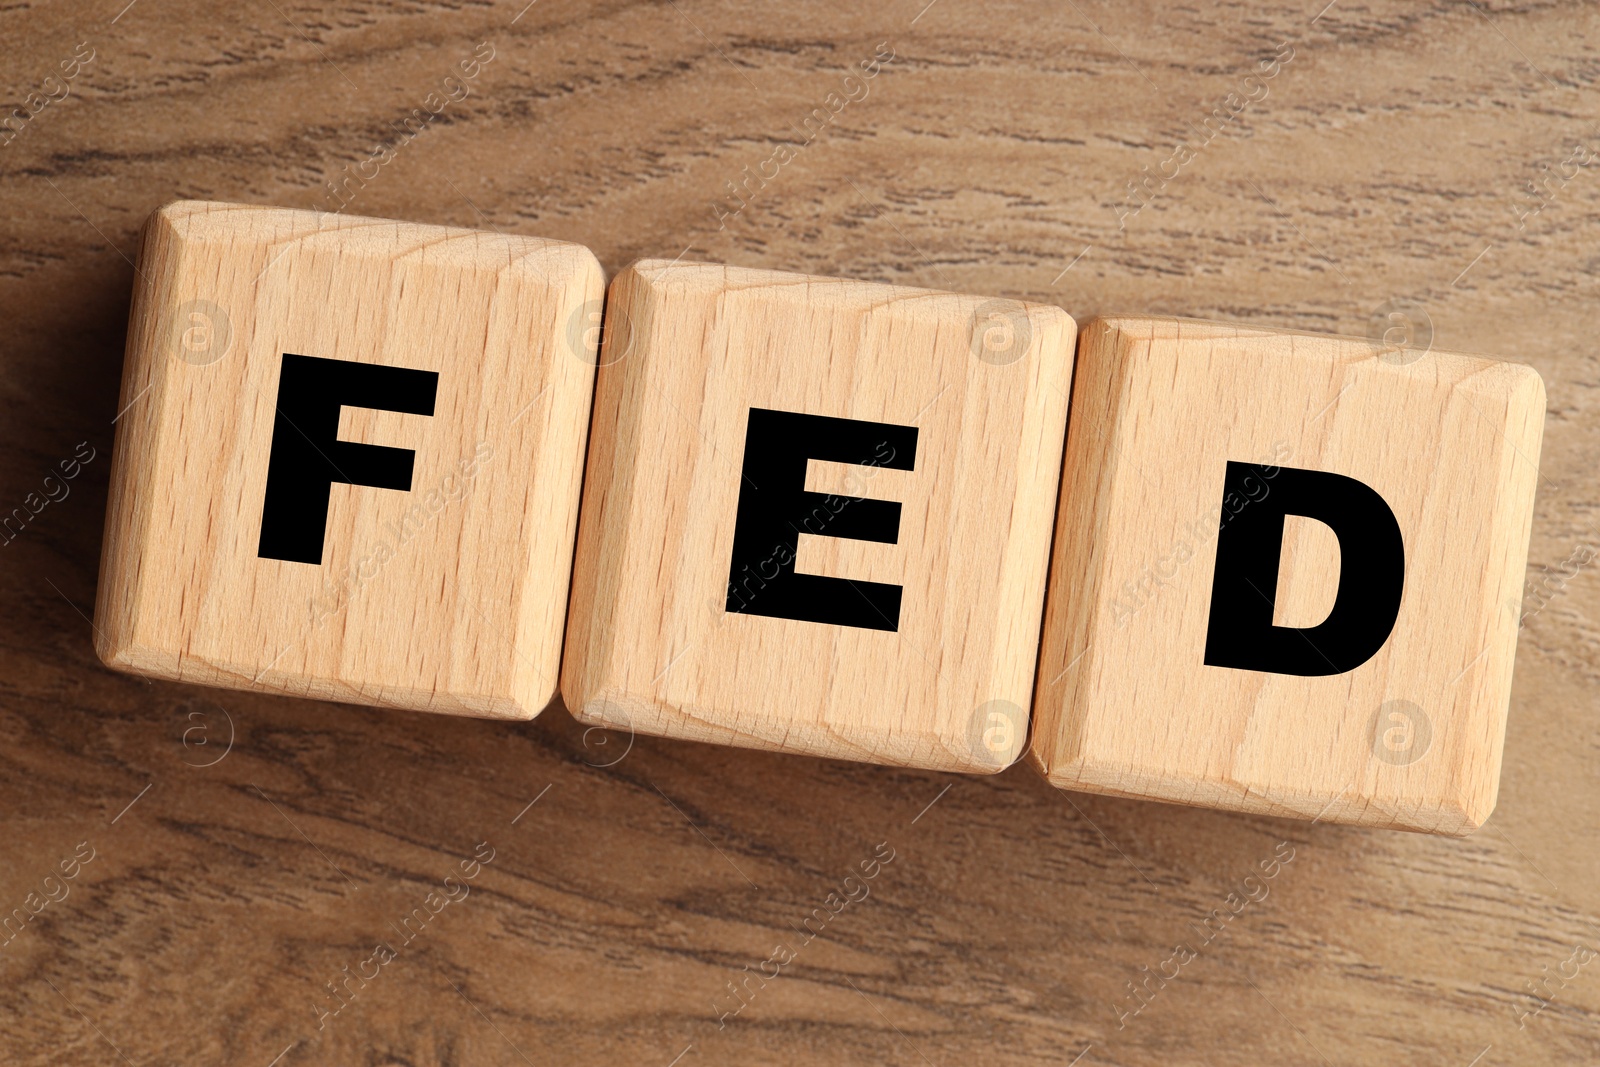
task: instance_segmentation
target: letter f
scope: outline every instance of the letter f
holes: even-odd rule
[[[333,482],[402,491],[410,491],[415,454],[412,450],[342,441],[337,438],[341,407],[347,406],[433,416],[439,373],[284,353],[282,364],[264,500],[258,552],[259,557],[321,565],[331,490]]]

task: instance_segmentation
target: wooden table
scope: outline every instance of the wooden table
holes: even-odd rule
[[[1600,1060],[1600,590],[1593,565],[1600,512],[1596,249],[1600,247],[1600,18],[1584,7],[1393,1],[1195,6],[900,0],[884,5],[572,2],[259,2],[228,10],[197,0],[65,1],[11,5],[0,17],[8,100],[53,96],[0,151],[6,206],[0,238],[0,509],[55,495],[0,551],[0,914],[44,902],[0,949],[0,1059],[9,1064],[930,1064],[1572,1064]],[[1022,766],[994,778],[960,777],[590,733],[555,708],[530,725],[492,724],[142,682],[106,671],[92,655],[90,622],[136,233],[148,211],[178,196],[328,208],[327,183],[383,149],[347,212],[545,235],[589,244],[611,272],[640,256],[686,257],[1060,302],[1082,320],[1101,311],[1169,313],[1365,335],[1374,315],[1438,346],[1526,360],[1545,376],[1550,401],[1529,576],[1541,585],[1522,633],[1500,806],[1482,832],[1461,841],[1238,816],[1057,792]],[[414,135],[393,130],[486,41],[494,58]],[[1261,899],[1226,907],[1246,873],[1292,849]],[[874,852],[889,856],[859,901],[828,898]],[[785,141],[805,144],[791,161],[728,198]],[[494,858],[463,882],[458,867],[483,841]],[[86,441],[77,478],[44,481]],[[892,53],[871,80],[844,82],[863,60]]]

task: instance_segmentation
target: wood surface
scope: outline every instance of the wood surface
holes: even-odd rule
[[[1523,364],[1339,338],[1175,319],[1117,317],[1085,324],[1064,473],[1029,758],[1053,783],[1068,788],[1339,822],[1461,834],[1483,825],[1497,793],[1546,398],[1538,374]],[[1284,500],[1291,481],[1308,470],[1354,479],[1377,494],[1393,516],[1403,560],[1398,609],[1381,645],[1358,665],[1316,663],[1321,675],[1271,673],[1212,662],[1207,643],[1213,629],[1237,624],[1215,595],[1221,542]],[[1348,524],[1348,545],[1325,523],[1285,514],[1276,588],[1256,592],[1272,599],[1272,625],[1297,628],[1313,649],[1327,640],[1310,636],[1352,584],[1379,582],[1373,548],[1344,503],[1327,517]],[[1242,491],[1223,490],[1228,462],[1257,465]]]
[[[460,715],[530,720],[555,696],[593,377],[593,334],[583,317],[603,296],[601,268],[582,246],[531,238],[303,211],[180,201],[154,213],[144,235],[121,394],[96,620],[97,649],[105,663],[151,677]],[[294,356],[432,373],[430,402],[410,412],[349,405],[326,411],[357,461],[375,446],[411,450],[408,489],[369,486],[348,458],[330,458],[332,483],[319,559],[263,558],[271,454],[306,441],[317,460],[336,448],[280,390],[280,375]],[[274,508],[317,507],[316,484],[289,483]],[[310,379],[295,394],[332,390]]]
[[[624,270],[610,286],[562,678],[565,703],[583,723],[652,735],[941,770],[995,773],[1015,762],[1025,747],[1076,336],[1073,319],[1058,307],[779,272],[645,260]],[[760,540],[750,562],[737,566],[736,533],[753,491],[785,501],[776,473],[749,466],[784,444],[759,434],[751,409],[911,429],[916,437],[890,444],[891,429],[871,429],[857,463],[839,462],[830,423],[794,441],[807,447],[802,489],[817,495]],[[785,593],[784,565],[796,576],[823,576],[804,596],[836,603],[856,625],[800,618],[767,605]],[[898,503],[891,544],[845,535],[870,500]],[[863,582],[900,587],[887,613],[863,592]]]
[[[37,514],[0,551],[1,909],[50,901],[0,953],[0,1049],[20,1064],[303,1064],[784,1063],[1141,1065],[1578,1064],[1600,1059],[1600,970],[1581,953],[1599,939],[1600,586],[1595,571],[1600,402],[1594,250],[1600,242],[1600,186],[1589,159],[1600,122],[1600,21],[1589,6],[1390,2],[1285,5],[806,3],[259,4],[89,2],[10,5],[0,15],[6,94],[20,106],[86,42],[95,57],[0,150],[6,204],[0,241],[0,485],[6,513],[36,494]],[[1528,361],[1544,377],[1549,402],[1499,802],[1482,831],[1459,840],[1061,792],[1024,765],[990,777],[958,776],[586,731],[555,710],[526,725],[457,719],[143,681],[101,667],[90,629],[138,226],[161,203],[188,196],[311,209],[486,39],[496,58],[356,195],[346,212],[533,235],[591,246],[611,274],[642,256],[731,263],[1061,304],[1080,321],[1105,313],[1182,315],[1365,336],[1373,319],[1448,349]],[[729,183],[770,157],[884,41],[895,57],[722,229]],[[328,981],[359,968],[449,874],[470,888],[323,1029]],[[1287,40],[1294,55],[1174,178],[1130,204],[1127,183],[1159,168]],[[869,889],[804,946],[796,929],[852,875]],[[798,956],[762,989],[754,978],[783,937]],[[495,856],[469,884],[453,873],[486,841]],[[722,1025],[735,978],[761,990]],[[864,884],[880,842],[896,857]]]

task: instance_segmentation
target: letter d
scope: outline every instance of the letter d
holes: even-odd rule
[[[1320,471],[1281,466],[1269,495],[1249,502],[1223,525],[1218,536],[1204,660],[1205,665],[1308,677],[1335,675],[1353,670],[1369,660],[1385,644],[1396,622],[1404,586],[1405,557],[1402,535],[1393,511],[1375,490],[1354,478]],[[1310,517],[1331,527],[1339,541],[1341,564],[1335,603],[1325,621],[1308,629],[1273,625],[1285,515]],[[1247,497],[1245,482],[1265,477],[1266,466],[1228,461],[1222,496]]]

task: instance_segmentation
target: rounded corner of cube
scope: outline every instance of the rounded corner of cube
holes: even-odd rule
[[[1057,789],[1082,790],[1082,775],[1083,759],[1081,753],[1062,753],[1060,740],[1041,733],[1036,711],[1034,726],[1024,750],[1018,762],[1026,763],[1050,786]]]
[[[184,198],[175,198],[164,202],[149,214],[148,221],[159,221],[169,224],[174,224],[182,221],[197,213],[203,213],[209,206],[208,202]]]
[[[950,758],[931,762],[926,769],[978,776],[989,776],[1001,774],[1016,766],[1028,757],[1028,745],[1025,739],[1013,749],[995,748],[981,742],[973,744],[967,749],[952,749],[949,754]]]
[[[1474,834],[1483,827],[1496,808],[1498,799],[1498,779],[1486,790],[1471,790],[1465,787],[1453,795],[1442,798],[1439,808],[1437,822],[1433,825],[1422,829],[1426,832],[1441,836],[1464,838]]]
[[[1512,385],[1511,389],[1515,402],[1529,411],[1539,413],[1541,426],[1543,414],[1547,406],[1547,391],[1543,377],[1535,367],[1526,363],[1507,363],[1512,377]]]
[[[654,277],[664,270],[668,261],[650,258],[636,258],[628,263],[612,277],[610,284],[613,289],[625,284],[638,284],[649,287]]]
[[[164,202],[147,216],[142,230],[147,238],[155,233],[181,241],[194,239],[196,225],[212,212],[226,205],[204,200],[178,198]]]
[[[727,267],[655,258],[642,258],[631,261],[610,282],[609,292],[614,295],[625,291],[638,293],[653,301],[662,298],[671,292],[680,297],[685,293],[721,286]]]
[[[599,721],[590,707],[595,695],[577,672],[563,668],[555,693],[570,716],[576,721],[585,725],[598,725]]]
[[[599,298],[606,291],[608,279],[603,265],[595,252],[587,246],[570,242],[562,242],[562,249],[567,258],[569,266],[568,281],[572,288],[580,290],[593,298]]]
[[[1082,328],[1076,317],[1062,305],[1052,303],[1028,302],[1024,304],[1028,317],[1036,324],[1047,327],[1054,326],[1062,331],[1065,341],[1070,345],[1075,341]]]
[[[94,651],[101,664],[110,669],[125,673],[129,672],[133,663],[133,645],[98,630],[93,641]]]
[[[93,645],[97,657],[104,666],[119,673],[143,677],[176,680],[176,672],[161,665],[167,658],[159,650],[140,644],[117,627],[96,621]]]
[[[1077,324],[1075,361],[1078,366],[1101,367],[1104,374],[1112,370],[1125,370],[1128,365],[1139,360],[1148,353],[1149,346],[1145,343],[1155,337],[1158,320],[1125,315],[1095,315]]]
[[[616,687],[572,684],[563,681],[561,696],[564,705],[574,720],[587,727],[634,732],[637,717],[630,708],[637,710],[638,701],[626,699]]]
[[[489,710],[489,717],[508,721],[529,722],[539,717],[557,703],[559,694],[554,686],[538,686],[525,692],[513,694],[493,702]]]

